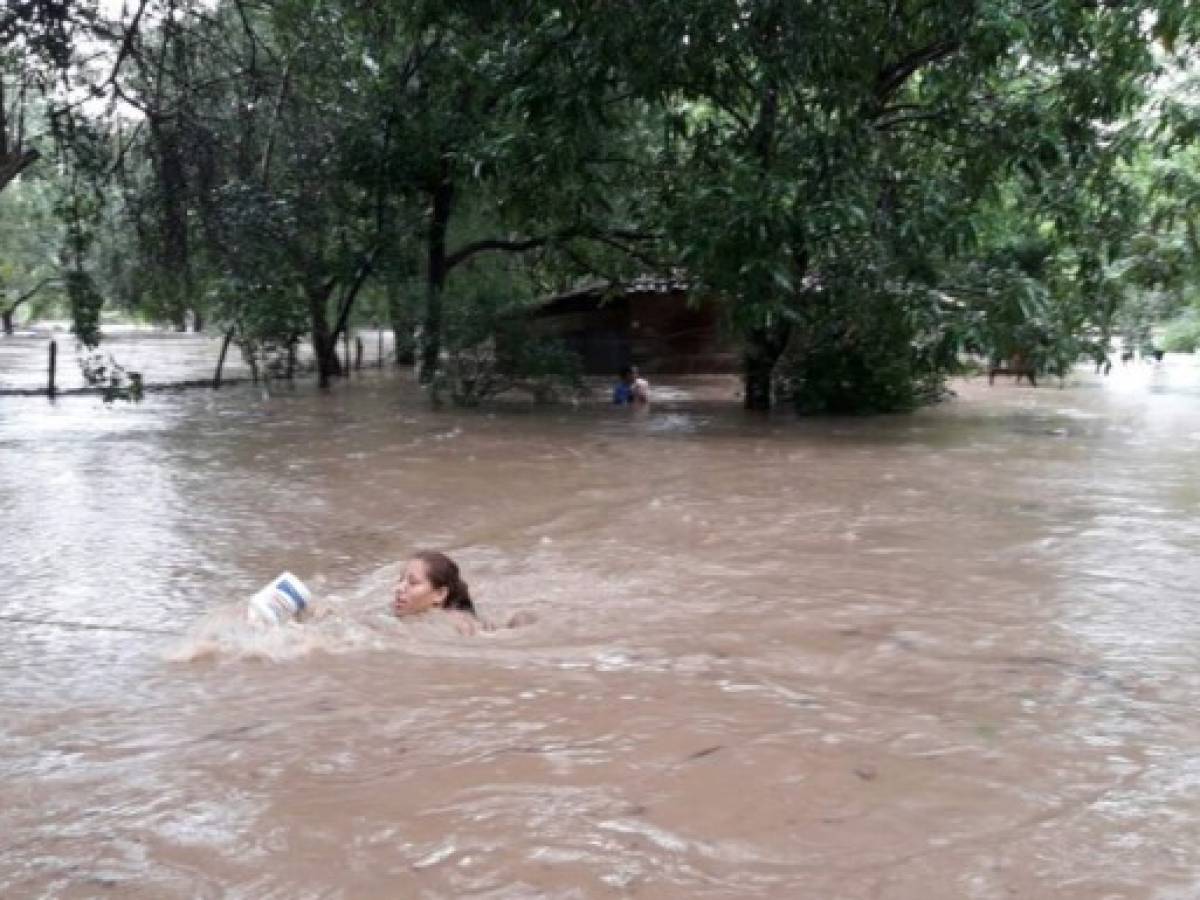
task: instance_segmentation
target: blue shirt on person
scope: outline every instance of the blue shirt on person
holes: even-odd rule
[[[619,382],[613,389],[612,403],[620,405],[627,404],[632,404],[634,401],[633,385],[623,382]]]

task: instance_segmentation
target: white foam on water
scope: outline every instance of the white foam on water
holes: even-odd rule
[[[433,613],[399,620],[391,610],[392,589],[403,564],[393,562],[368,573],[349,589],[341,592],[324,592],[318,580],[312,601],[296,620],[274,625],[247,613],[247,599],[232,601],[218,605],[188,627],[181,639],[163,653],[168,662],[190,662],[210,659],[287,661],[318,653],[341,654],[405,648],[409,652],[451,653],[473,645],[475,638],[489,638],[512,627],[532,625],[539,617],[528,611],[493,622],[485,615],[479,624],[458,613]]]
[[[314,603],[316,609],[301,620],[277,625],[266,625],[246,619],[244,601],[225,604],[213,610],[191,626],[181,640],[164,655],[168,660],[185,662],[213,658],[233,658],[281,661],[306,656],[314,652],[343,653],[366,649],[377,649],[396,642],[395,630],[386,622],[360,621],[346,615],[347,611],[334,597],[323,603]]]

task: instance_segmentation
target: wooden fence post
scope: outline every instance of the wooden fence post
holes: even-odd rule
[[[222,372],[228,349],[232,340],[234,333],[232,329],[228,329],[225,334],[220,352],[219,358],[215,369],[212,381],[212,389],[217,390],[221,387]]]
[[[52,400],[56,394],[56,387],[55,383],[56,377],[56,365],[57,345],[55,340],[51,339],[49,345],[49,363],[48,386],[48,395]]]

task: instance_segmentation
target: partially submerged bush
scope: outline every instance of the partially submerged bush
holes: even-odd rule
[[[902,412],[938,398],[943,390],[943,373],[955,363],[954,346],[937,331],[918,330],[906,305],[891,297],[877,294],[864,296],[849,304],[830,296],[815,298],[800,315],[790,341],[774,372],[776,398],[791,403],[800,414]]]
[[[88,386],[100,388],[102,397],[105,403],[111,403],[117,399],[133,402],[141,401],[144,391],[143,377],[141,373],[129,370],[117,363],[112,354],[96,350],[78,357],[83,379]]]
[[[294,377],[297,364],[298,334],[276,339],[265,339],[255,337],[242,332],[235,340],[244,360],[251,371],[252,379],[256,383],[262,378],[268,380]]]
[[[459,406],[475,406],[491,398],[515,391],[528,394],[537,402],[552,402],[563,397],[576,397],[585,391],[580,357],[560,340],[531,333],[526,315],[527,305],[497,292],[491,284],[481,281],[469,286],[464,294],[448,297],[445,331],[446,352],[431,386],[434,403],[441,403],[447,398]]]
[[[1167,323],[1161,345],[1162,351],[1171,352],[1194,353],[1200,345],[1200,315],[1190,311]]]

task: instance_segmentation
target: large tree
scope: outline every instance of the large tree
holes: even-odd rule
[[[736,0],[706,0],[684,4],[652,4],[611,18],[617,44],[625,48],[629,82],[670,112],[675,128],[663,152],[670,162],[661,202],[670,233],[689,269],[725,299],[745,346],[746,406],[763,409],[771,403],[771,377],[779,356],[800,327],[803,342],[855,354],[855,337],[872,322],[856,320],[855,291],[904,310],[917,297],[913,286],[940,287],[936,263],[948,254],[971,253],[969,225],[978,208],[1015,169],[1054,171],[1089,166],[1113,122],[1131,114],[1140,98],[1139,84],[1155,68],[1148,48],[1161,4],[1084,5],[1073,2],[935,3],[847,3],[833,7],[785,2],[740,3]],[[895,340],[912,339],[899,328]]]
[[[1197,15],[1183,2],[1087,4],[1058,0],[850,2],[831,7],[777,0],[441,2],[364,4],[343,0],[224,1],[143,0],[123,22],[91,30],[111,48],[106,64],[91,68],[93,88],[141,111],[113,117],[111,174],[143,264],[142,305],[172,319],[210,297],[217,322],[248,347],[274,341],[291,346],[305,321],[324,384],[341,369],[334,349],[365,289],[387,297],[399,331],[419,323],[422,376],[430,379],[443,355],[444,308],[457,272],[471,270],[460,299],[505,296],[515,304],[583,277],[623,278],[645,270],[684,270],[695,289],[718,297],[743,348],[747,407],[764,408],[783,395],[805,410],[912,406],[953,360],[956,341],[969,339],[1001,354],[1032,340],[1057,365],[1092,337],[1106,338],[1123,295],[1117,259],[1129,249],[1137,205],[1118,167],[1154,134],[1136,129],[1144,85],[1161,63],[1154,42],[1186,61]],[[415,280],[424,284],[417,310],[411,302]]]

